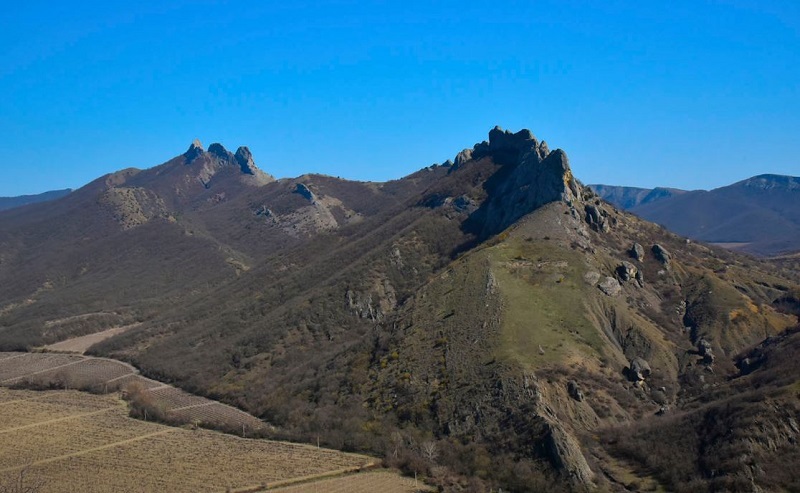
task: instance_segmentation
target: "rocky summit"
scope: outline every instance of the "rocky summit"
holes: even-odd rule
[[[269,422],[270,436],[368,453],[445,491],[788,491],[800,488],[794,465],[800,461],[800,370],[795,356],[800,344],[800,276],[792,269],[686,239],[611,205],[573,176],[565,151],[553,150],[527,130],[512,132],[494,127],[486,140],[456,154],[450,165],[430,167],[386,183],[355,182],[314,174],[277,180],[259,169],[246,146],[232,153],[217,143],[205,150],[197,140],[181,155],[150,169],[128,169],[107,175],[55,201],[0,212],[0,350],[26,350],[111,327],[137,325],[92,347],[89,353],[131,362],[144,373],[242,408]]]

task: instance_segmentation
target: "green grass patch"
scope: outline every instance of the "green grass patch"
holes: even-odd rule
[[[526,242],[510,240],[491,248],[486,251],[492,263],[492,269],[504,300],[500,353],[500,357],[514,360],[532,369],[548,366],[574,358],[601,354],[602,341],[597,331],[584,315],[586,297],[594,295],[583,279],[586,268],[579,254],[575,252],[558,248],[545,242]]]

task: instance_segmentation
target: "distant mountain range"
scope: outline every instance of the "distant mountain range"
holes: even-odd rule
[[[0,210],[6,210],[30,204],[54,200],[62,197],[72,192],[71,188],[70,189],[56,190],[34,195],[26,195],[11,197],[0,197]]]
[[[657,223],[683,236],[733,249],[764,256],[772,256],[800,250],[800,178],[782,175],[764,174],[709,191],[701,190],[689,191],[665,188],[645,189],[632,187],[601,185],[588,185],[604,199],[649,221]]]

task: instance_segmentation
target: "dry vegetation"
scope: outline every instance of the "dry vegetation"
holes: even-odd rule
[[[137,370],[129,364],[113,360],[67,354],[33,353],[0,353],[0,384],[18,389],[48,390],[63,389],[75,389],[104,394],[123,390],[131,405],[131,416],[177,425],[187,424],[245,435],[262,434],[266,427],[264,422],[236,408],[202,397],[193,395],[171,386],[139,375]]]
[[[129,418],[123,402],[113,395],[92,395],[76,391],[53,391],[41,392],[0,389],[0,482],[14,479],[24,469],[28,477],[43,482],[42,492],[80,491],[84,492],[169,491],[174,492],[225,491],[249,488],[259,489],[299,479],[304,480],[360,469],[373,463],[371,458],[303,445],[261,440],[244,439],[209,431],[176,428]],[[399,477],[390,475],[352,475],[353,487],[345,487],[347,491],[359,491],[365,484],[388,485],[387,491],[409,491]],[[349,475],[323,484],[321,491],[340,491],[334,488],[351,480]]]

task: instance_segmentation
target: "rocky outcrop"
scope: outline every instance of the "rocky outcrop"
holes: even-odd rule
[[[187,164],[191,163],[196,158],[204,153],[203,147],[201,143],[197,138],[192,143],[187,151],[183,155]]]
[[[607,213],[599,202],[598,200],[597,203],[585,205],[586,222],[596,231],[601,232],[607,232],[611,229],[607,219]]]
[[[630,281],[635,279],[638,272],[638,268],[631,263],[623,260],[616,270],[618,276],[621,281],[626,282]]]
[[[567,386],[568,393],[570,397],[579,402],[582,402],[584,399],[584,395],[582,391],[576,381],[570,380]]]
[[[453,169],[457,169],[467,162],[472,160],[472,149],[464,149],[455,156]]]
[[[313,204],[315,204],[317,200],[316,196],[305,184],[301,183],[297,183],[295,189],[293,193],[299,194],[300,195]]]
[[[668,267],[670,264],[672,257],[668,250],[659,244],[654,244],[652,248],[653,253],[655,258],[664,265]]]
[[[598,283],[598,288],[605,294],[612,297],[617,296],[621,292],[622,288],[618,280],[612,277],[606,277],[599,285]]]
[[[450,172],[454,172],[471,162],[490,157],[494,163],[504,168],[499,172],[504,179],[487,181],[484,187],[488,196],[477,210],[464,222],[464,227],[482,238],[497,234],[525,215],[550,202],[561,201],[572,203],[580,200],[582,188],[573,177],[566,154],[560,149],[550,152],[546,143],[538,141],[528,129],[513,133],[496,127],[489,132],[489,140],[477,144],[471,149],[466,149],[457,154]]]
[[[245,146],[240,146],[237,150],[234,156],[236,161],[239,165],[242,173],[247,174],[253,175],[256,173],[257,169],[253,159],[252,154],[249,149],[249,148]]]
[[[629,251],[630,256],[636,260],[640,262],[644,260],[645,252],[644,247],[638,243],[634,243]]]
[[[647,361],[640,357],[636,357],[631,360],[628,369],[628,379],[636,383],[643,382],[651,373],[651,367]]]
[[[557,469],[568,478],[571,483],[577,486],[586,487],[592,485],[594,478],[594,474],[581,451],[578,441],[560,425],[554,422],[547,422],[547,432],[544,438],[544,443],[549,458]]]

